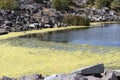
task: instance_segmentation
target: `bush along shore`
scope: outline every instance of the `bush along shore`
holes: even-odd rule
[[[70,72],[72,73],[66,74],[54,74],[50,76],[46,77],[42,77],[44,76],[41,74],[36,74],[25,76],[20,77],[18,80],[120,80],[120,70],[108,70],[106,69],[105,71],[104,64],[98,64],[96,65],[90,66],[80,69]],[[1,78],[0,79],[1,80],[17,80],[16,78],[12,78],[4,76]]]
[[[93,7],[92,8],[88,7],[81,8],[82,4],[87,4],[87,1],[88,0],[79,2],[79,0],[77,0],[74,2],[71,0],[70,1],[71,2],[67,3],[68,1],[64,2],[63,3],[63,4],[68,3],[65,5],[61,5],[57,6],[57,4],[60,4],[55,0],[40,0],[42,1],[34,0],[19,0],[15,2],[16,5],[14,9],[9,9],[9,7],[8,8],[7,10],[7,6],[9,6],[11,5],[7,5],[7,2],[6,5],[1,6],[0,13],[0,35],[3,34],[5,34],[9,32],[15,32],[31,30],[36,29],[48,28],[61,27],[74,26],[85,25],[86,26],[90,25],[90,22],[108,21],[118,21],[120,20],[120,16],[118,15],[116,10],[113,10],[107,7],[103,7],[100,9]],[[6,6],[5,9],[4,6],[5,6]],[[62,8],[60,7],[62,6]]]

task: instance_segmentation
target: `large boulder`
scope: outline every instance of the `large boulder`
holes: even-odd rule
[[[93,74],[99,74],[104,72],[104,65],[102,64],[98,64],[96,65],[95,65],[84,68],[77,70],[76,70],[71,73],[76,73],[84,75]]]
[[[8,31],[5,29],[0,29],[0,35],[4,34],[8,34]]]

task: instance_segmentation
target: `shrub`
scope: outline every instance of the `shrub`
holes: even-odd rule
[[[92,6],[94,5],[95,0],[88,0],[87,3]]]
[[[111,8],[115,10],[118,10],[119,12],[120,8],[120,1],[118,0],[116,0],[111,3]]]
[[[109,7],[110,5],[113,0],[96,0],[96,4],[97,8]]]
[[[0,0],[0,9],[14,9],[15,7],[15,0]]]
[[[65,16],[62,20],[63,23],[67,23],[72,25],[77,26],[81,25],[86,26],[87,24],[87,27],[90,23],[89,19],[79,16]]]
[[[66,12],[69,8],[69,7],[73,2],[73,0],[53,0],[53,2],[52,7],[60,11],[66,10]]]

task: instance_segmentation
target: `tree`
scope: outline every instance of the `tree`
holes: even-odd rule
[[[15,0],[0,0],[0,9],[14,9],[15,7]]]

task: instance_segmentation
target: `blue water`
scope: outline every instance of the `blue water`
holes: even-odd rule
[[[106,25],[103,27],[90,28],[86,29],[77,29],[73,30],[61,31],[52,32],[41,34],[33,34],[20,37],[21,38],[29,38],[30,40],[30,38],[34,39],[32,38],[42,41],[46,41],[57,42],[61,43],[76,44],[84,44],[93,45],[108,46],[120,46],[120,24],[108,24],[110,25]]]

